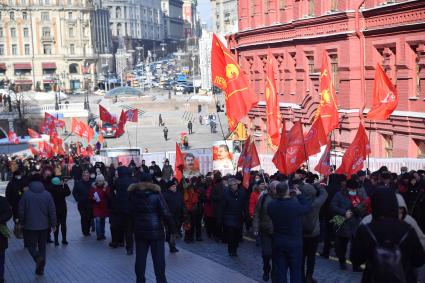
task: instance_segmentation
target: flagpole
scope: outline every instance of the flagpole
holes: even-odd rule
[[[304,154],[306,159],[307,165],[307,171],[309,171],[309,156],[307,154],[305,142],[304,138],[304,134],[302,132],[303,136],[303,140]]]
[[[335,169],[333,170],[336,170],[337,162],[336,147],[336,137],[334,133],[334,130],[332,130],[331,135],[331,141],[333,136],[333,144],[334,156],[335,156],[334,161],[335,165],[334,163]],[[332,141],[331,143],[331,150],[332,148]]]
[[[369,168],[370,164],[370,154],[368,151],[367,159],[367,163],[366,174],[368,175]],[[372,128],[372,122],[373,121],[369,120],[369,127],[370,127],[368,135],[369,143],[370,143],[371,134]]]

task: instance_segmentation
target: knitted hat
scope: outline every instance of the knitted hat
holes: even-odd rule
[[[103,175],[101,174],[100,174],[96,176],[95,183],[98,184],[103,184],[105,181],[105,179]]]
[[[51,183],[54,185],[60,185],[61,183],[61,181],[59,177],[54,177],[53,179],[52,177]]]

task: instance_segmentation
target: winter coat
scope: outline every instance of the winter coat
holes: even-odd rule
[[[183,221],[184,221],[184,217],[186,213],[186,211],[184,202],[182,194],[178,191],[174,192],[168,189],[164,191],[163,195],[164,199],[168,206],[170,212],[174,220],[174,221],[178,228]]]
[[[250,195],[249,202],[249,215],[251,218],[253,217],[255,208],[259,198],[261,192],[257,191],[253,191]]]
[[[50,187],[49,191],[54,201],[56,209],[56,215],[59,216],[65,215],[67,211],[66,197],[70,195],[72,193],[71,192],[67,184],[62,184],[64,185],[55,185],[51,187]]]
[[[128,189],[130,185],[134,183],[134,180],[130,178],[130,170],[127,168],[119,168],[118,171],[118,178],[116,179],[112,188],[111,199],[111,212],[115,215],[129,215],[128,204]]]
[[[5,197],[0,196],[0,225],[4,225],[6,227],[8,221],[12,216],[12,211]],[[0,250],[3,250],[7,249],[8,245],[8,238],[6,237],[1,233],[0,234]]]
[[[103,186],[95,185],[92,187],[89,193],[89,200],[91,201],[92,205],[93,217],[108,217],[109,215],[108,205],[110,194],[110,190],[106,182]],[[98,195],[100,200],[96,200],[95,197],[95,192]]]
[[[173,169],[171,165],[164,165],[162,171],[162,177],[163,179],[168,181],[169,179],[170,181],[174,173]]]
[[[378,242],[386,241],[390,241],[394,243],[399,243],[402,237],[408,232],[407,238],[401,243],[400,248],[402,256],[401,260],[407,283],[416,283],[417,281],[415,269],[421,266],[425,263],[425,253],[416,233],[408,224],[395,218],[381,218],[372,221],[369,225]],[[352,248],[351,261],[358,266],[366,262],[366,267],[361,282],[366,283],[372,282],[372,276],[373,272],[372,268],[369,264],[373,259],[376,245],[372,239],[365,225],[361,225],[357,230],[356,235],[353,241]]]
[[[194,186],[189,186],[189,187],[185,189],[183,193],[183,197],[185,205],[186,210],[190,213],[196,214],[198,215],[202,214],[202,206],[200,193],[198,189],[193,187]]]
[[[55,206],[54,201],[50,193],[46,191],[42,183],[38,181],[34,181],[29,184],[29,188],[24,194],[20,201],[19,206],[19,219],[25,230],[45,230],[51,227],[56,226],[56,210]]]
[[[83,170],[82,169],[80,165],[74,164],[71,170],[71,175],[74,180],[77,180],[81,179]]]
[[[19,217],[19,202],[22,197],[24,193],[24,187],[27,186],[27,179],[24,177],[21,178],[23,179],[17,180],[14,176],[7,185],[5,195],[8,202],[12,208],[13,218],[16,219]]]
[[[204,210],[204,214],[206,217],[210,217],[214,218],[215,217],[211,198],[212,194],[212,190],[213,188],[211,184],[210,186],[208,186],[205,192],[205,197]]]
[[[269,192],[262,194],[256,204],[253,217],[253,231],[255,232],[271,234],[273,233],[273,224],[267,211],[267,208],[273,199]]]
[[[92,183],[89,179],[89,181],[85,181],[81,180],[77,182],[76,182],[73,189],[72,193],[75,200],[77,202],[80,204],[88,204],[90,203],[89,198],[89,193],[92,187]]]
[[[246,193],[243,188],[239,188],[239,189],[235,191],[227,190],[224,194],[223,201],[222,199],[220,210],[221,215],[218,220],[220,224],[221,222],[225,226],[239,228],[241,228],[244,220],[248,217],[247,197]]]
[[[223,185],[221,181],[213,184],[212,192],[211,193],[211,200],[213,212],[215,217],[218,218],[221,214],[220,209],[222,201],[223,201],[224,195],[225,190]]]
[[[282,246],[286,245],[295,246],[302,246],[302,220],[303,216],[308,214],[311,210],[311,206],[303,195],[300,195],[292,198],[276,198],[268,205],[267,210],[273,225],[273,244],[276,246]]]
[[[171,233],[175,233],[173,218],[161,193],[160,192],[160,186],[147,182],[139,182],[141,183],[132,184],[129,188],[129,209],[132,220],[134,224],[134,232],[136,241],[139,240],[164,240],[164,230],[163,223],[164,221]]]
[[[319,215],[320,209],[326,200],[328,195],[326,191],[323,187],[318,188],[319,194],[320,195],[316,195],[317,191],[313,185],[309,184],[303,184],[300,189],[303,194],[311,206],[311,211],[307,214],[303,216],[303,237],[317,237],[320,233],[320,226]]]

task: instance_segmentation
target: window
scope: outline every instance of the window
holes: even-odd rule
[[[49,12],[41,12],[41,20],[44,21],[48,21],[49,19]]]
[[[416,78],[415,82],[416,96],[420,96],[421,92],[421,81],[420,74],[422,69],[419,63],[419,56],[417,56],[416,62],[415,66],[416,65],[415,72],[416,70]],[[1,34],[0,36],[1,38]]]
[[[76,64],[72,64],[70,65],[69,66],[69,73],[72,74],[78,74],[78,65]]]
[[[42,36],[45,37],[50,37],[51,33],[50,35],[50,28],[48,27],[43,27],[42,30]]]
[[[418,147],[418,158],[425,158],[425,141],[417,141]]]
[[[1,39],[4,35],[3,34],[3,29],[4,28],[0,27],[0,37]]]
[[[338,69],[338,59],[336,54],[332,54],[331,56],[330,54],[331,66],[331,70],[332,76],[331,78],[334,85],[335,90],[337,91],[339,90],[339,86]]]
[[[338,0],[331,0],[331,11],[337,11],[338,9]]]
[[[315,7],[314,4],[314,0],[309,0],[309,16],[314,16],[314,11]]]
[[[308,70],[309,74],[313,74],[315,72],[314,67],[314,56],[307,56],[308,64]]]
[[[23,12],[22,15],[23,20],[28,20],[28,16],[27,12]],[[22,0],[21,2],[23,5],[26,5],[26,3],[24,4]]]
[[[23,36],[24,38],[28,38],[29,36],[29,29],[28,28],[24,28],[23,31]]]
[[[16,38],[16,28],[12,28],[11,27],[10,32],[12,38]]]
[[[67,5],[70,6],[72,5],[72,0],[67,0]]]
[[[12,10],[9,14],[10,20],[15,20],[15,15],[13,11]]]
[[[70,27],[72,28],[69,28],[69,37],[74,37],[74,28]]]
[[[52,45],[50,44],[43,44],[43,54],[48,55],[52,54]]]
[[[50,0],[46,0],[44,1],[45,5],[50,5]]]
[[[279,0],[279,9],[284,10],[285,8],[285,0]]]
[[[26,55],[30,55],[30,45],[29,44],[25,44],[24,47],[25,56]]]
[[[2,18],[2,14],[0,10],[0,21]]]
[[[121,8],[119,7],[116,8],[116,13],[115,17],[117,18],[121,18]]]
[[[17,44],[12,44],[12,55],[18,55],[18,51]]]
[[[385,144],[385,157],[388,158],[392,158],[393,148],[393,136],[389,135],[383,135],[384,140]]]
[[[117,26],[117,36],[120,36],[121,34],[121,23],[118,23]]]
[[[74,44],[70,44],[70,54],[73,55],[75,54],[75,45]]]
[[[22,6],[26,6],[27,4],[27,0],[21,0],[20,2]],[[26,19],[27,18],[23,19],[26,20]],[[22,12],[25,13],[27,12]]]
[[[4,45],[2,44],[0,44],[0,55],[4,55]]]
[[[72,12],[68,12],[68,19],[71,20],[72,20],[73,16],[73,13]]]

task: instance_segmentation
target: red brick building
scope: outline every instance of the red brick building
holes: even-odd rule
[[[228,38],[229,46],[236,55],[240,64],[250,78],[252,86],[260,98],[260,105],[250,112],[248,124],[259,136],[265,137],[265,116],[264,89],[265,67],[267,52],[270,48],[275,59],[276,83],[282,112],[288,128],[292,126],[292,122],[301,119],[307,130],[313,119],[319,100],[319,76],[323,50],[329,54],[333,80],[336,89],[340,115],[340,131],[334,131],[337,151],[346,148],[354,137],[360,120],[359,111],[366,101],[365,109],[362,114],[365,117],[371,105],[375,67],[377,63],[381,63],[390,78],[397,86],[400,98],[398,107],[388,121],[365,123],[366,130],[370,132],[372,155],[376,157],[425,157],[425,1],[375,0],[316,1],[312,0],[238,0],[239,32]],[[261,152],[268,151],[262,138],[259,138]]]

